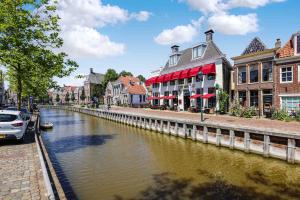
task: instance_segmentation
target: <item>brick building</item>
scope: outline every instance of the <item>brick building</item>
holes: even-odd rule
[[[240,56],[235,57],[231,58],[234,60],[234,70],[232,74],[232,78],[231,97],[232,102],[237,99],[243,107],[255,107],[259,111],[260,115],[263,115],[267,109],[274,106],[274,102],[275,100],[274,95],[275,91],[274,76],[274,60],[276,55],[276,51],[280,48],[281,44],[280,40],[277,40],[274,48],[267,48],[265,44],[256,36],[250,43]]]
[[[277,109],[284,109],[290,112],[296,110],[300,109],[300,32],[298,32],[293,34],[287,43],[281,48],[277,50],[276,67],[276,75],[275,79],[276,97],[275,104]]]

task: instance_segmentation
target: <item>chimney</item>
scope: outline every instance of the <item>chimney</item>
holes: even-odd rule
[[[90,73],[93,73],[93,68],[90,68]]]
[[[178,53],[179,51],[179,46],[177,45],[173,45],[171,48],[172,54]]]
[[[281,48],[281,40],[278,38],[275,43],[275,48]]]
[[[212,41],[213,39],[213,35],[214,31],[211,29],[205,32],[206,38],[206,42]]]

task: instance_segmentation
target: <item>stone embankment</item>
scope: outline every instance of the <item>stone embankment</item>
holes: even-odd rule
[[[285,160],[290,163],[300,163],[300,134],[281,131],[282,132],[274,131],[269,131],[265,129],[260,129],[256,127],[252,128],[234,125],[215,124],[208,122],[201,122],[193,120],[183,119],[179,117],[175,118],[174,117],[150,115],[132,112],[132,113],[111,110],[109,111],[74,107],[60,106],[50,106],[49,108],[63,109],[82,113],[110,120],[145,129],[183,138],[189,139],[200,142],[213,144],[219,147],[227,147],[227,148],[240,150],[246,153],[251,153],[263,155],[265,157],[270,157]]]

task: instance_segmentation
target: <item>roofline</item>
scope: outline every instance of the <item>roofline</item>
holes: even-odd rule
[[[233,60],[237,60],[250,57],[256,56],[264,54],[269,54],[267,53],[275,52],[279,49],[281,48],[278,47],[276,48],[268,49],[266,50],[253,53],[239,56],[234,57],[230,58]]]

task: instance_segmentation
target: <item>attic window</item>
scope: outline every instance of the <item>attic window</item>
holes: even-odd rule
[[[193,48],[193,59],[196,59],[202,56],[204,51],[205,47],[204,45],[200,45]]]
[[[171,57],[170,55],[169,65],[172,66],[177,65],[178,60],[179,56],[177,55],[172,55]]]

